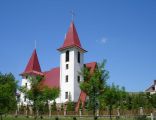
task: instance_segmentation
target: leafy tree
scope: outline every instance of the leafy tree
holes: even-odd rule
[[[132,100],[132,108],[135,109],[139,109],[141,107],[146,108],[149,104],[147,97],[147,95],[145,93],[141,92],[137,93],[130,93]]]
[[[54,101],[51,107],[52,112],[53,111],[57,111],[57,109],[56,102]]]
[[[154,94],[152,94],[151,97],[151,105],[154,107],[152,108],[156,108],[156,103],[155,105],[156,99],[156,93]]]
[[[123,107],[125,100],[125,96],[126,92],[125,92],[124,88],[120,88],[119,86],[115,86],[113,83],[112,86],[107,86],[104,93],[103,92],[102,98],[103,98],[106,105],[108,106],[109,110],[110,119],[112,119],[112,113],[113,107],[118,107],[122,105]]]
[[[0,73],[0,110],[1,120],[2,120],[2,116],[3,114],[15,109],[16,109],[16,97],[17,81],[16,82],[15,78],[11,73],[7,74],[4,74]]]
[[[44,102],[46,102],[48,106],[49,110],[49,115],[52,109],[53,111],[55,108],[55,112],[57,108],[56,109],[56,104],[55,99],[59,96],[60,90],[57,88],[51,88],[45,87],[43,90]],[[50,104],[49,101],[54,101],[51,107],[53,108],[50,108]],[[50,111],[50,109],[51,109],[51,110]]]
[[[42,119],[43,107],[45,106],[45,102],[46,103],[50,100],[55,100],[59,95],[59,89],[57,88],[49,88],[41,85],[41,80],[43,80],[43,77],[39,76],[29,76],[29,79],[31,88],[29,89],[28,89],[25,87],[21,87],[21,89],[20,89],[26,96],[30,101],[29,104],[33,106],[34,116],[35,120],[37,117],[37,112],[39,111]]]
[[[103,93],[104,89],[106,85],[106,81],[109,77],[109,74],[107,70],[105,70],[105,65],[106,61],[101,62],[103,63],[97,65],[94,71],[92,72],[86,67],[83,68],[80,74],[83,76],[84,80],[85,81],[80,84],[81,91],[82,90],[87,93],[88,97],[89,95],[89,99],[88,103],[90,107],[91,105],[91,109],[92,107],[94,118],[95,116],[95,112],[99,104],[99,99],[100,97]]]

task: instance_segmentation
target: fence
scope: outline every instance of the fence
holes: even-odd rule
[[[143,109],[139,108],[141,109],[126,110],[126,109],[119,110],[121,109],[113,109],[112,112],[112,116],[135,116],[142,115],[151,116],[151,112],[153,115],[154,116],[156,116],[156,109]],[[77,113],[74,111],[62,111],[58,110],[60,111],[51,111],[51,113],[48,112],[50,111],[44,111],[43,110],[42,115],[50,116],[48,115],[53,116],[59,116],[57,115],[62,116],[91,116],[93,115],[93,111],[86,111],[88,110],[81,111],[81,110]],[[23,115],[32,116],[33,114],[33,112],[31,108],[28,109],[24,108],[23,109],[19,109],[19,111],[13,112],[11,113],[14,114]],[[109,116],[109,111],[107,110],[97,110],[96,113],[97,116]],[[40,114],[39,112],[38,114]]]

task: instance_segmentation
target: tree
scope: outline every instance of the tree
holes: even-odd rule
[[[21,87],[21,89],[20,89],[22,93],[24,93],[26,97],[30,100],[29,104],[33,106],[34,116],[35,120],[37,117],[37,112],[39,111],[41,115],[41,119],[42,118],[43,108],[48,101],[49,100],[55,100],[59,95],[59,89],[57,88],[49,88],[45,86],[42,86],[41,83],[42,79],[43,81],[43,77],[39,76],[29,76],[28,81],[29,79],[31,88],[29,89],[28,89],[25,87]]]
[[[17,81],[16,82],[15,78],[11,73],[7,74],[4,74],[0,73],[0,110],[1,120],[2,120],[2,116],[3,114],[15,109],[17,104],[16,103],[16,97]]]
[[[156,108],[156,103],[155,105],[156,97],[156,93],[151,95],[150,103],[148,104],[151,104],[153,108]]]
[[[111,119],[112,119],[111,115],[112,117],[112,111],[113,107],[116,107],[114,106],[118,107],[124,104],[126,96],[126,92],[125,92],[124,88],[120,88],[119,86],[115,86],[113,83],[111,86],[107,86],[105,89],[105,91],[102,96],[101,98],[104,99],[105,104],[108,106],[110,118]]]
[[[94,119],[95,117],[95,113],[97,108],[99,104],[99,99],[102,94],[103,94],[106,84],[106,82],[109,77],[109,73],[106,69],[105,71],[105,65],[106,61],[101,62],[103,63],[97,65],[93,73],[91,73],[89,69],[86,67],[83,68],[80,74],[83,76],[84,80],[85,81],[80,84],[81,91],[82,90],[89,96],[89,100],[88,102],[90,103],[88,103],[91,107],[93,111]]]
[[[55,99],[59,96],[60,90],[57,88],[52,88],[44,87],[43,91],[44,101],[45,102],[47,103],[49,110],[49,114],[51,117],[51,110],[52,110],[55,110],[53,108],[57,106],[56,105]],[[52,108],[52,109],[51,108],[51,106],[49,102],[52,101],[53,101]],[[56,109],[57,108],[55,108],[55,109]]]

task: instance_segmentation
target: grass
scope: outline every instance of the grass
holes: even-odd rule
[[[3,116],[3,120],[34,120],[34,118],[32,117],[27,118],[26,116],[18,116],[18,117],[7,115],[9,116],[4,117],[6,116]],[[93,117],[76,117],[76,120],[94,120]],[[62,116],[58,117],[59,119],[57,120],[74,120],[73,117],[67,117]],[[42,118],[44,119],[38,118],[36,119],[39,120],[56,120],[56,117],[50,117],[52,118],[46,117]],[[130,118],[122,118],[118,119],[114,118],[112,120],[136,120],[138,119]],[[109,118],[99,118],[96,120],[111,120]]]

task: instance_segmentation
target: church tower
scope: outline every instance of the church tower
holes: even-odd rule
[[[31,57],[30,58],[28,63],[23,73],[19,75],[23,76],[22,77],[22,81],[21,86],[25,86],[28,90],[29,89],[31,88],[30,83],[28,76],[35,76],[40,75],[38,76],[43,76],[43,72],[42,74],[41,70],[37,54],[36,49],[34,49],[34,50]],[[21,104],[26,105],[28,104],[28,100],[29,101],[23,93],[22,92],[20,98]]]
[[[79,85],[80,81],[83,81],[83,77],[80,74],[82,68],[84,64],[84,53],[87,51],[82,48],[78,35],[73,21],[72,21],[70,25],[69,29],[66,35],[63,45],[58,49],[60,52],[60,88],[61,92],[60,97],[60,102],[63,103],[71,99],[71,101],[76,102],[77,102],[81,91]]]

